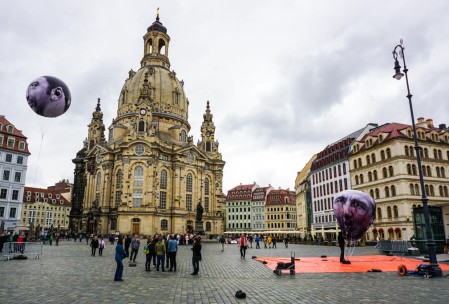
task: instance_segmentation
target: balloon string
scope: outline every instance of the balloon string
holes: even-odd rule
[[[42,147],[44,136],[49,126],[46,127],[46,119],[44,118],[43,117],[40,124],[41,134],[41,140],[40,140],[38,156],[37,161],[34,178],[33,185],[34,188],[35,186],[37,175],[38,168],[39,166],[40,158]]]

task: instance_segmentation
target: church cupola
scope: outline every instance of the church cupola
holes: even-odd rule
[[[92,114],[92,118],[91,122],[88,126],[88,148],[89,150],[93,148],[97,143],[105,143],[105,138],[104,134],[105,128],[103,121],[103,114],[101,110],[100,103],[100,98],[98,98],[97,103],[95,110]]]
[[[141,67],[151,65],[162,66],[168,69],[170,68],[170,63],[168,57],[168,50],[170,38],[167,34],[167,28],[160,22],[159,13],[159,9],[158,7],[156,21],[147,29],[147,33],[143,36],[144,42],[144,55],[141,61]]]
[[[201,136],[202,140],[196,145],[205,152],[218,152],[218,142],[214,141],[215,128],[212,118],[213,120],[213,115],[211,114],[209,102],[208,100],[207,103],[205,114],[203,116],[203,122],[201,128]]]

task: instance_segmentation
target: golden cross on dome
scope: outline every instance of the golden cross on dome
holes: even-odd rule
[[[157,9],[157,16],[159,19],[159,6]]]

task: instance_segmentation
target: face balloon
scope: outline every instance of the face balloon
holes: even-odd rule
[[[28,104],[35,113],[45,117],[57,117],[65,113],[71,105],[71,94],[66,84],[58,78],[51,76],[41,76],[32,81],[28,86],[26,96]]]
[[[375,203],[372,197],[363,192],[354,190],[347,190],[340,192],[334,197],[333,206],[335,215],[343,234],[347,239],[352,240],[360,239],[372,223],[374,221],[375,213]]]

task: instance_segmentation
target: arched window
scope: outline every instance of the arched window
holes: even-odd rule
[[[445,171],[444,167],[441,167],[440,169],[441,177],[445,178],[446,176],[445,175]]]
[[[391,196],[396,196],[396,190],[394,185],[392,185],[391,188]]]
[[[387,209],[387,218],[392,218],[392,210],[390,206],[388,206]]]
[[[205,195],[209,195],[209,179],[207,178],[205,178],[204,183],[204,193]]]
[[[118,208],[121,202],[122,188],[123,178],[123,174],[121,169],[119,169],[116,174],[116,182],[115,201],[115,207]]]
[[[360,157],[358,160],[358,167],[362,167],[362,162]]]
[[[368,165],[371,163],[370,158],[370,157],[368,154],[366,157],[367,166]]]
[[[167,189],[167,172],[164,168],[162,171],[161,169],[160,180],[160,189]]]
[[[206,152],[211,152],[211,143],[210,142],[206,142]]]
[[[370,191],[370,195],[373,199],[374,197],[374,190],[371,189]]]
[[[375,192],[376,199],[379,199],[380,197],[380,192],[378,188],[377,189],[376,187]]]
[[[418,184],[415,184],[415,195],[420,195],[419,188]]]
[[[394,175],[393,168],[392,166],[389,166],[389,177],[392,177]]]
[[[376,161],[376,157],[374,153],[371,155],[372,162],[375,163]]]
[[[354,169],[357,169],[357,161],[354,159],[353,163]]]
[[[422,169],[423,176],[426,176],[427,174],[426,168],[423,164],[421,169]]]
[[[343,173],[345,176],[346,172],[346,164],[344,163],[342,165]]]
[[[192,174],[190,173],[188,173],[186,179],[186,192],[192,192],[193,187]]]
[[[390,197],[390,192],[388,187],[387,186],[384,188],[385,192],[385,196],[386,198]]]
[[[187,132],[185,130],[181,130],[180,135],[180,141],[183,142],[187,142]]]
[[[425,190],[426,194],[429,194],[429,186],[427,185],[425,185]]]
[[[442,151],[440,150],[438,150],[438,159],[443,159],[442,155]]]
[[[443,191],[443,187],[441,186],[439,186],[439,194],[440,196],[444,196]]]
[[[136,166],[134,170],[134,186],[138,186],[139,187],[143,186],[143,167],[139,166]]]
[[[380,207],[378,207],[377,210],[377,219],[380,219],[378,220],[382,219],[382,211]]]
[[[387,178],[388,177],[387,168],[384,167],[382,171],[383,173],[383,178]]]
[[[96,194],[95,203],[98,207],[100,203],[101,186],[101,174],[102,173],[98,172],[96,180]]]
[[[159,39],[158,48],[159,46],[158,52],[159,54],[166,55],[166,50],[165,41],[163,39]]]
[[[412,146],[409,147],[410,156],[414,156],[414,151]]]
[[[206,231],[209,232],[211,231],[211,223],[210,222],[206,222]]]
[[[360,174],[359,179],[360,177],[360,183],[363,184],[364,182],[363,174]]]
[[[167,231],[168,229],[168,221],[166,219],[162,219],[161,222],[161,230],[163,231]]]
[[[357,174],[355,177],[355,184],[358,185],[359,183],[359,178]]]
[[[386,151],[387,158],[391,158],[392,154],[391,156],[391,152],[390,148],[387,148]]]
[[[410,194],[412,195],[416,194],[414,192],[414,185],[412,184],[409,185],[410,190]]]
[[[398,218],[398,208],[395,204],[393,207],[393,214],[394,218]]]
[[[407,173],[408,175],[412,175],[411,165],[409,164],[407,164]]]
[[[427,168],[427,176],[431,177],[432,175],[430,166],[425,167]]]
[[[145,121],[141,120],[138,122],[138,132],[144,132],[145,130]]]
[[[412,173],[413,175],[417,175],[417,172],[416,165],[412,165]]]
[[[405,155],[408,156],[409,156],[409,151],[408,146],[405,146]]]
[[[147,47],[147,51],[149,54],[153,53],[153,40],[151,39],[149,39]]]
[[[433,151],[433,156],[436,160],[437,158],[437,151],[435,148]]]
[[[440,177],[440,169],[437,165],[436,170],[437,177]]]
[[[429,158],[428,151],[428,149],[426,148],[424,148],[424,156],[425,158]]]
[[[444,191],[444,196],[447,197],[449,196],[448,189],[448,187],[446,186],[443,187]]]
[[[372,173],[370,172],[368,172],[368,181],[371,182],[372,180]]]
[[[434,187],[433,185],[430,185],[429,189],[430,191],[430,196],[435,196]]]
[[[380,152],[381,156],[381,160],[384,160],[385,158],[385,154],[384,150],[381,150],[381,154]]]

